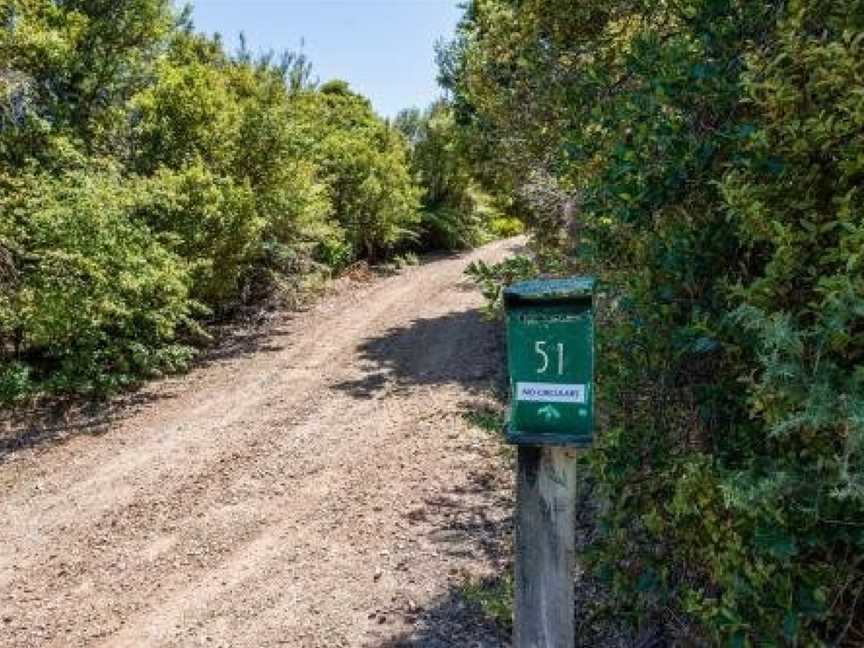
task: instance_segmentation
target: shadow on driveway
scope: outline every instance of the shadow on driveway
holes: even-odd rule
[[[405,516],[418,533],[424,533],[439,553],[448,557],[454,566],[482,563],[488,571],[479,583],[474,575],[456,569],[447,591],[423,609],[394,610],[413,624],[413,629],[395,637],[390,636],[366,643],[369,648],[504,648],[511,646],[509,631],[496,623],[482,610],[479,604],[466,598],[464,591],[466,583],[485,589],[496,587],[498,578],[509,572],[513,525],[511,492],[502,484],[507,478],[495,472],[488,465],[484,468],[469,469],[467,484],[446,489],[425,499],[422,506],[406,512]]]
[[[391,387],[402,388],[427,385],[460,384],[470,393],[475,393],[501,380],[503,364],[500,323],[488,321],[478,309],[470,309],[432,318],[419,318],[407,325],[391,328],[382,335],[365,340],[356,351],[364,364],[364,376],[338,384],[334,388],[348,393],[356,398],[373,398],[385,389]]]
[[[511,644],[509,636],[492,621],[484,616],[478,605],[466,601],[458,588],[452,586],[447,594],[436,601],[433,607],[420,612],[416,618],[414,631],[408,634],[384,640],[379,643],[366,644],[367,648],[509,648]]]

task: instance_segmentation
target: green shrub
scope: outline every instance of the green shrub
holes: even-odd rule
[[[490,197],[478,188],[472,174],[472,167],[460,145],[460,140],[451,105],[446,100],[437,100],[427,110],[410,109],[400,112],[393,123],[407,138],[410,148],[410,168],[416,182],[423,190],[418,243],[420,248],[452,250],[470,248],[488,242],[492,237],[492,220],[503,216],[492,207]]]
[[[500,216],[491,219],[489,227],[492,234],[498,238],[508,238],[517,236],[524,233],[524,225],[521,220],[515,217]]]
[[[442,205],[432,209],[426,209],[421,212],[421,240],[432,249],[451,250],[467,249],[480,244],[485,241],[483,223],[475,212],[468,205],[455,208],[446,205]]]
[[[241,275],[258,251],[257,247],[266,224],[257,212],[253,192],[248,185],[238,184],[230,177],[215,176],[203,166],[195,165],[179,171],[160,170],[143,183],[144,195],[135,208],[135,216],[151,230],[174,242],[174,251],[187,261],[192,278],[192,296],[204,303],[216,305],[225,303],[237,294]]]
[[[493,317],[497,317],[503,315],[503,292],[504,288],[516,282],[536,277],[539,271],[535,260],[528,256],[517,255],[495,264],[490,264],[480,260],[471,262],[464,272],[477,283],[486,301],[487,314]]]
[[[480,0],[470,3],[457,40],[442,56],[443,76],[453,91],[462,132],[483,170],[522,196],[535,254],[533,274],[593,273],[602,280],[598,330],[598,407],[601,429],[590,457],[605,511],[588,561],[616,592],[621,611],[645,618],[689,611],[697,638],[718,645],[857,645],[864,637],[864,372],[864,269],[864,208],[861,191],[864,151],[864,55],[864,3],[833,0],[776,2],[692,0],[672,5],[631,2],[592,2]],[[500,299],[500,284],[521,277],[478,266],[472,269],[493,305]]]
[[[23,363],[15,361],[0,363],[0,403],[11,403],[19,400],[25,397],[33,391],[34,387],[31,381],[31,372],[30,367]]]
[[[0,336],[8,350],[9,341],[16,338],[19,361],[7,366],[3,376],[18,376],[17,383],[31,373],[34,381],[61,390],[105,391],[134,379],[139,375],[177,368],[188,360],[189,352],[175,342],[178,329],[189,326],[195,306],[189,299],[189,266],[143,224],[130,217],[135,208],[139,185],[125,181],[109,167],[106,171],[94,168],[68,172],[58,177],[39,173],[2,181],[4,191],[0,192],[0,242],[26,259],[0,317]],[[27,362],[32,368],[24,371],[21,362]]]
[[[400,244],[417,236],[420,190],[413,182],[407,165],[407,146],[402,134],[377,118],[367,99],[352,92],[344,82],[332,82],[323,86],[320,92],[299,98],[298,110],[304,131],[310,142],[310,154],[319,167],[320,179],[326,187],[334,218],[351,249],[351,262],[360,258],[380,260],[395,250]]]
[[[107,11],[101,2],[0,1],[0,241],[0,380],[3,399],[36,391],[110,391],[150,374],[183,368],[192,356],[187,342],[205,337],[196,323],[205,317],[229,315],[236,306],[278,293],[292,304],[302,300],[302,291],[316,289],[323,277],[361,258],[382,259],[418,237],[420,190],[410,174],[406,139],[373,111],[369,102],[337,80],[315,88],[305,56],[295,54],[251,56],[247,49],[229,56],[219,39],[195,34],[188,9],[178,11],[170,0],[128,0]]]

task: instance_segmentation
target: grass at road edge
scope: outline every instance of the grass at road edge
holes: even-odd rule
[[[468,576],[459,588],[461,594],[466,601],[476,606],[503,631],[512,633],[513,598],[514,594],[512,566],[511,561],[506,569],[495,575],[482,578]],[[494,436],[499,445],[499,452],[507,457],[512,461],[515,455],[512,447],[505,443],[503,432],[506,415],[506,403],[501,399],[501,394],[492,392],[487,400],[474,404],[463,411],[462,416],[468,424]]]

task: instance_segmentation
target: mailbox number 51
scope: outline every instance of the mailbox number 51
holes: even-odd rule
[[[549,352],[546,347],[548,342],[537,340],[534,345],[535,352],[540,358],[540,364],[537,370],[538,375],[546,373],[549,368],[550,362]],[[560,377],[564,372],[564,344],[560,342],[555,345],[557,352],[557,373]]]

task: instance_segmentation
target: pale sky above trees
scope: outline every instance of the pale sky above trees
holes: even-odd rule
[[[424,106],[441,94],[436,82],[434,42],[441,37],[451,38],[461,13],[457,0],[242,0],[195,0],[193,18],[197,29],[206,33],[220,33],[231,50],[238,44],[240,31],[245,34],[249,48],[253,50],[303,50],[312,60],[314,75],[325,81],[334,77],[348,80],[352,88],[371,98],[375,108],[382,116],[393,117],[402,108],[413,105]]]

